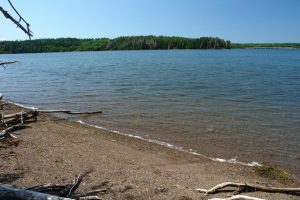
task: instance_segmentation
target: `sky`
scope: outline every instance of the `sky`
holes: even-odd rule
[[[83,38],[100,38],[104,37],[113,38],[120,36],[147,35],[154,35],[177,36],[195,38],[205,36],[219,37],[234,42],[240,43],[263,42],[267,43],[274,42],[300,42],[300,0],[11,0],[15,7],[20,13],[30,24],[34,35],[33,39],[48,38],[70,37]],[[0,40],[20,40],[27,39],[27,36],[11,22],[0,15]],[[0,5],[11,14],[14,14],[6,0],[0,0]]]

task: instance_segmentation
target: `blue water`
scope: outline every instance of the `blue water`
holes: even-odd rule
[[[97,110],[102,110],[104,114],[81,117],[82,121],[102,126],[107,128],[163,141],[210,156],[226,158],[236,158],[243,161],[251,161],[266,162],[285,167],[294,173],[296,177],[300,177],[300,50],[289,49],[259,50],[244,49],[246,50],[204,50],[137,51],[83,52],[30,54],[0,55],[0,61],[17,60],[21,63],[8,66],[6,70],[0,70],[0,92],[4,94],[7,99],[27,105],[48,109]]]

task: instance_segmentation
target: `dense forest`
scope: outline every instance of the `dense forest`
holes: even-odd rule
[[[53,39],[42,39],[18,41],[0,41],[0,53],[21,53],[54,52],[81,51],[92,51],[115,50],[145,50],[150,49],[154,50],[163,49],[219,49],[242,48],[300,48],[300,43],[247,43],[243,44],[239,43],[232,43],[216,37],[187,38],[179,37],[155,36],[132,36],[128,37],[120,37],[113,39],[106,38],[92,39],[63,38]]]
[[[0,53],[27,53],[34,52],[55,52],[78,51],[90,51],[113,50],[141,50],[154,49],[152,50],[161,49],[227,49],[231,48],[231,42],[215,37],[203,37],[194,39],[190,38],[177,37],[155,36],[133,36],[129,37],[120,37],[113,39],[104,38],[96,39],[85,39],[69,38],[47,39],[26,40],[22,41],[0,41]]]

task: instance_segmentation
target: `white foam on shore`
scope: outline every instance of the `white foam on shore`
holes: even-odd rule
[[[18,106],[26,109],[36,110],[39,108],[33,107],[29,107],[15,102],[9,101],[6,100],[5,102],[16,105]]]
[[[184,149],[181,147],[176,146],[169,143],[157,140],[152,139],[144,138],[143,137],[130,134],[123,133],[119,131],[113,130],[103,127],[96,125],[89,124],[84,122],[80,120],[76,121],[81,124],[85,125],[99,129],[111,132],[125,136],[135,138],[148,142],[157,144],[173,149],[187,153],[188,153],[202,157],[203,157],[212,161],[225,163],[238,164],[251,167],[256,166],[262,166],[259,163],[254,161],[250,163],[240,162],[242,161],[237,161],[236,158],[234,158],[226,160],[227,159],[209,157],[205,155],[198,153],[191,149],[188,150]]]
[[[187,153],[188,153],[202,157],[203,157],[212,161],[225,163],[238,164],[251,167],[256,166],[262,166],[259,163],[254,161],[250,163],[240,162],[242,161],[237,161],[236,158],[229,159],[215,158],[211,157],[198,153],[191,149],[187,150],[182,148],[183,147],[176,146],[169,143],[157,140],[152,139],[144,138],[140,136],[129,134],[123,133],[119,131],[113,130],[103,127],[86,123],[80,120],[79,120],[75,122],[77,122],[81,124],[111,132],[125,136],[134,138],[142,140],[148,142],[157,144],[173,149]],[[8,103],[16,105],[21,107],[27,109],[37,110],[39,108],[25,106],[21,104],[9,101],[5,101]]]

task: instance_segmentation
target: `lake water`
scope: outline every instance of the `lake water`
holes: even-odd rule
[[[67,109],[85,111],[102,110],[104,114],[80,117],[81,121],[125,133],[166,142],[207,156],[230,159],[235,158],[240,161],[247,162],[255,161],[268,163],[284,167],[289,170],[299,179],[300,175],[300,50],[287,49],[275,50],[203,50],[137,51],[83,52],[31,54],[0,55],[0,61],[18,60],[20,63],[8,66],[6,70],[0,70],[0,91],[8,100],[45,109]]]

